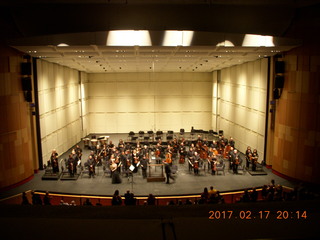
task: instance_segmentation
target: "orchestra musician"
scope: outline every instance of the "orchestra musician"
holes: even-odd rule
[[[137,149],[134,149],[132,153],[132,165],[135,167],[133,171],[135,174],[138,170],[138,167],[137,166],[140,160],[140,157],[138,152]]]
[[[229,165],[229,169],[232,169],[232,158],[234,154],[234,150],[231,146],[229,153],[228,152]]]
[[[194,153],[194,151],[192,147],[190,147],[188,152],[187,154],[189,167],[189,171],[190,173],[193,169]]]
[[[233,172],[234,174],[238,174],[238,166],[240,163],[240,155],[237,149],[235,149],[234,148],[233,153],[231,157],[232,166]]]
[[[81,159],[82,155],[82,150],[79,145],[76,145],[75,151],[78,157],[78,159],[82,160]]]
[[[246,157],[246,168],[249,169],[249,166],[251,162],[252,153],[251,148],[252,147],[248,146],[245,153]],[[248,155],[251,154],[250,156]]]
[[[168,148],[168,152],[166,154],[166,161],[171,167],[172,165],[172,154],[171,149],[172,148]],[[167,146],[169,147],[169,145]]]
[[[259,156],[257,150],[258,149],[254,149],[252,153],[251,164],[252,162],[252,171],[256,171],[256,166],[258,159]]]
[[[125,147],[125,145],[122,139],[120,139],[118,145],[118,149],[121,153],[124,149]]]
[[[70,154],[67,162],[69,174],[70,174],[70,177],[74,177],[75,173],[76,175],[77,159],[77,155],[76,155],[74,150],[73,149],[71,154]]]
[[[144,145],[142,149],[141,150],[141,155],[143,156],[147,156],[148,159],[149,157],[149,149],[147,145]]]
[[[58,152],[57,154],[56,149],[53,149],[50,157],[49,163],[51,164],[53,173],[58,173],[59,171],[58,156]]]
[[[194,170],[194,175],[199,175],[199,165],[200,157],[196,151],[194,154],[193,168]]]
[[[142,174],[143,178],[147,178],[147,168],[149,160],[148,156],[146,153],[142,158],[140,162],[142,171]]]
[[[214,149],[212,148],[209,149],[208,160],[207,158],[208,164],[208,169],[211,169],[212,173],[212,175],[215,175],[216,172],[217,158],[216,154],[214,153]]]
[[[126,174],[126,177],[128,177],[129,172],[129,168],[131,165],[131,159],[132,155],[130,151],[131,150],[127,150],[124,152],[122,152],[121,159],[122,159],[122,163],[124,170]]]
[[[181,142],[180,144],[179,153],[180,157],[179,159],[179,163],[182,164],[185,162],[186,150],[185,145],[184,147],[184,142]]]
[[[93,157],[91,156],[93,155],[89,155],[87,162],[86,161],[85,166],[87,166],[89,171],[89,178],[94,177],[95,175],[95,165],[96,163]]]
[[[233,138],[231,136],[228,142],[230,145],[230,146],[234,148],[235,146],[235,142]]]
[[[160,143],[157,143],[155,150],[156,164],[160,164],[161,160],[162,157],[163,159],[163,149]]]

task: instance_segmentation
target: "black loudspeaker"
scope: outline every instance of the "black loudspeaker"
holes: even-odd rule
[[[279,99],[280,98],[279,91],[276,87],[274,90],[273,88],[273,99]]]
[[[284,73],[285,71],[285,62],[283,61],[276,61],[275,64],[275,70],[276,74],[280,73]]]
[[[284,76],[278,75],[275,77],[275,88],[283,88],[284,86]]]
[[[32,91],[32,86],[31,77],[23,77],[22,80],[22,87],[23,91]]]
[[[25,101],[30,102],[32,102],[32,92],[30,91],[25,91],[24,94]]]
[[[21,74],[24,75],[31,75],[32,71],[31,72],[32,67],[31,66],[31,62],[22,62],[21,65]]]

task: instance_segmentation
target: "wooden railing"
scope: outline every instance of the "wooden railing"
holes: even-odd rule
[[[50,192],[49,195],[51,199],[51,205],[60,205],[61,200],[65,203],[70,204],[73,200],[76,205],[83,205],[87,198],[94,205],[111,206],[112,196],[105,196],[83,195],[72,194],[56,193]],[[179,202],[185,203],[187,199],[193,202],[197,202],[202,196],[199,194],[191,194],[189,195],[161,196],[155,196],[155,205],[167,205],[171,201],[175,204],[179,204]],[[245,190],[244,189],[237,191],[221,192],[220,195],[224,200],[225,203],[235,203],[239,201]],[[0,204],[21,204],[22,200],[22,193],[21,193],[0,200]],[[148,196],[135,196],[136,200],[136,205],[144,205],[148,198]],[[30,203],[32,202],[31,190],[25,192]],[[256,188],[258,195],[258,201],[262,199],[261,192],[262,188]],[[40,195],[43,200],[45,192],[41,191],[35,191],[35,193]],[[283,187],[283,191],[287,192],[292,191],[292,188],[287,187]],[[250,193],[253,190],[249,190]],[[122,197],[122,198],[124,202],[124,197]]]

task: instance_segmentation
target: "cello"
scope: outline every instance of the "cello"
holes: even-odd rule
[[[172,155],[170,151],[166,154],[166,161],[168,164],[172,164]]]

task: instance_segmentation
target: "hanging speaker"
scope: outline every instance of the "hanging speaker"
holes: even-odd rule
[[[276,61],[275,64],[275,70],[276,74],[280,73],[284,73],[285,71],[285,62],[283,61]]]
[[[25,101],[30,102],[32,102],[32,92],[30,91],[25,91],[24,94]]]
[[[284,86],[284,76],[280,75],[277,75],[275,78],[275,88],[283,88]]]
[[[21,65],[21,75],[31,75],[32,71],[31,72],[32,67],[31,66],[31,62],[22,62]]]
[[[32,86],[31,77],[23,77],[22,80],[22,87],[23,91],[32,91]]]
[[[273,88],[273,99],[279,99],[280,98],[279,91],[276,87],[274,90]]]

